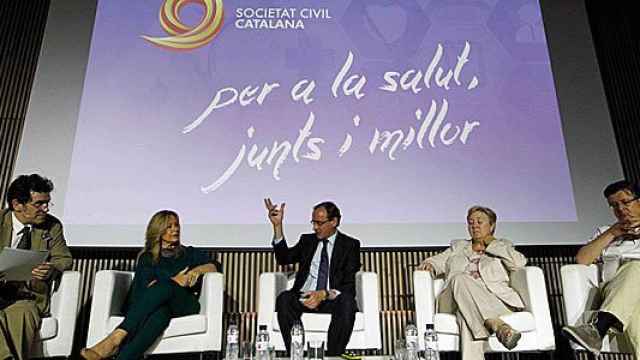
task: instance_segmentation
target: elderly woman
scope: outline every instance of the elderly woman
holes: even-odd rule
[[[180,225],[178,216],[174,211],[162,210],[153,215],[147,227],[145,247],[139,255],[132,286],[127,299],[124,321],[110,334],[95,346],[81,350],[81,356],[86,359],[102,359],[116,356],[116,359],[141,359],[144,353],[166,329],[171,318],[195,314],[201,309],[198,300],[198,280],[204,273],[217,271],[220,266],[203,252],[192,247],[183,246],[180,242]]]
[[[445,288],[437,298],[438,312],[456,314],[460,327],[462,360],[483,359],[483,342],[493,333],[506,348],[513,349],[522,335],[500,319],[500,316],[523,309],[524,305],[516,291],[509,286],[509,273],[521,268],[526,264],[527,260],[522,254],[515,250],[510,240],[494,238],[497,217],[494,211],[486,207],[474,206],[467,211],[467,226],[471,240],[454,240],[449,248],[441,253],[426,259],[419,265],[418,269],[429,271],[436,276],[444,276],[446,280]]]

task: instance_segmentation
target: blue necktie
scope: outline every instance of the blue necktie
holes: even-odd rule
[[[329,261],[327,249],[327,245],[328,241],[327,239],[322,239],[323,247],[321,253],[321,258],[318,273],[316,290],[326,290],[327,288],[328,277],[329,265]]]

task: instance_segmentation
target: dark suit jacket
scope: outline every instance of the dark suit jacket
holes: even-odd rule
[[[7,283],[22,292],[33,295],[37,306],[41,314],[47,314],[49,311],[49,305],[51,286],[54,281],[59,278],[63,271],[71,268],[72,264],[71,254],[67,246],[65,241],[61,222],[53,216],[47,214],[47,218],[44,223],[33,227],[31,235],[31,249],[36,250],[49,250],[49,257],[48,261],[51,262],[54,268],[54,272],[48,281],[32,280],[29,284],[12,282]],[[6,247],[11,247],[12,223],[12,218],[10,209],[0,210],[0,252]],[[0,292],[0,296],[4,295]]]
[[[360,248],[360,242],[356,239],[337,231],[334,247],[332,251],[329,272],[329,280],[331,288],[341,292],[350,294],[355,297],[355,276],[361,266],[359,254]],[[293,247],[289,248],[285,239],[274,245],[274,249],[276,260],[279,265],[285,265],[299,263],[299,269],[292,290],[296,291],[300,291],[306,280],[309,274],[311,263],[317,247],[320,243],[315,234],[302,234],[297,244]]]

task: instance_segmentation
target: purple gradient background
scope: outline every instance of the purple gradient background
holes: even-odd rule
[[[172,52],[148,44],[139,35],[164,36],[157,18],[162,1],[110,1],[99,2],[81,105],[64,216],[68,224],[143,224],[159,208],[177,209],[185,223],[212,224],[253,224],[266,222],[262,198],[268,196],[278,202],[287,201],[287,222],[307,223],[313,203],[329,198],[338,202],[348,223],[433,223],[462,222],[470,204],[493,206],[502,221],[576,221],[576,214],[558,107],[539,5],[536,1],[299,1],[224,1],[225,22],[219,35],[206,46],[187,52]],[[405,151],[397,150],[395,162],[379,151],[369,154],[368,147],[375,130],[418,129],[421,123],[413,117],[417,107],[426,112],[433,99],[440,106],[444,97],[450,104],[445,123],[462,126],[466,120],[481,122],[466,142],[419,149],[415,143]],[[272,177],[272,166],[265,163],[259,172],[244,161],[232,177],[216,191],[205,195],[199,189],[215,181],[230,165],[243,144],[271,147],[274,140],[294,143],[311,110],[316,118],[311,137],[323,137],[322,159],[294,161],[291,154],[280,168],[280,182]],[[385,71],[426,70],[439,42],[444,46],[443,69],[453,68],[466,40],[472,44],[469,59],[460,76],[465,86],[475,74],[480,85],[472,92],[452,84],[451,91],[433,87],[414,94],[410,92],[389,93],[379,90]],[[332,19],[305,20],[305,30],[243,30],[234,28],[236,7],[329,7]],[[276,81],[282,85],[269,95],[262,105],[233,105],[214,111],[203,124],[187,135],[181,129],[198,117],[221,88],[232,86],[238,89]],[[329,87],[351,50],[356,58],[350,73],[366,74],[365,98],[344,97],[333,98]],[[292,86],[301,78],[316,80],[313,103],[294,102],[288,94]],[[202,9],[190,4],[180,14],[192,24],[198,21]],[[337,154],[347,132],[353,136],[352,148],[340,159]],[[250,141],[245,132],[250,125],[257,130]],[[362,121],[356,129],[351,119],[358,114]]]

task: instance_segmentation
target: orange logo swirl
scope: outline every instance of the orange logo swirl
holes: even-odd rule
[[[142,35],[141,37],[153,44],[171,50],[191,50],[203,46],[212,40],[221,29],[223,21],[223,7],[222,0],[166,0],[160,9],[159,16],[161,27],[171,36],[165,37],[153,37]],[[195,3],[203,6],[205,11],[203,18],[199,24],[191,28],[181,22],[179,14],[181,8],[188,3]]]

